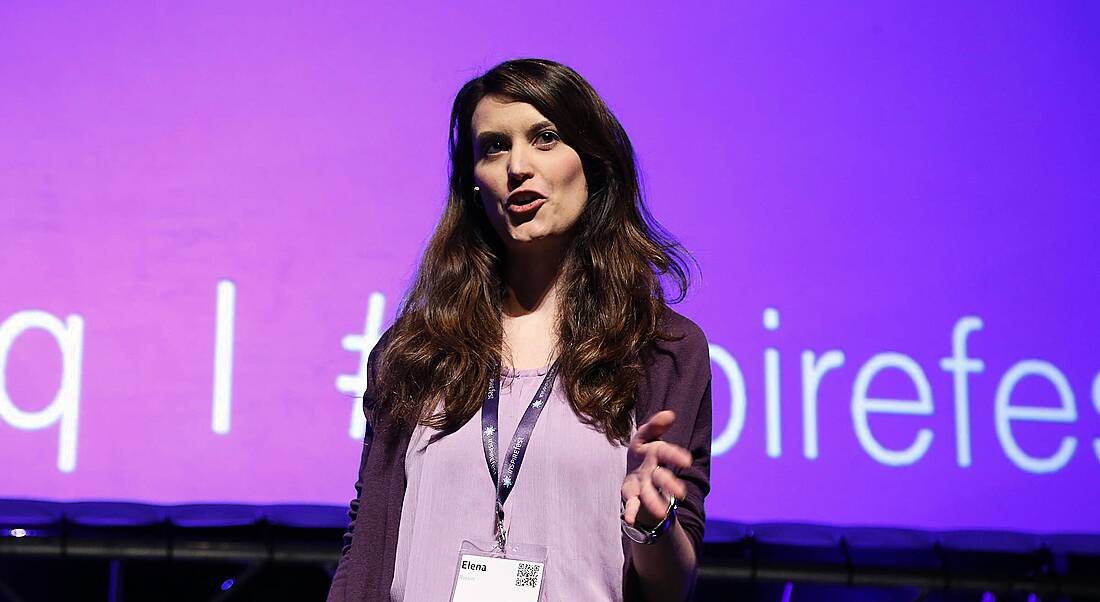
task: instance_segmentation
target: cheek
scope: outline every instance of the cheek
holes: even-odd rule
[[[562,168],[562,181],[568,196],[568,210],[572,217],[579,215],[587,201],[587,183],[580,158],[575,156]]]

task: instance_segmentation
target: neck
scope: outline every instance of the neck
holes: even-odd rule
[[[567,245],[558,241],[540,241],[546,244],[527,246],[510,249],[505,268],[505,276],[507,280],[507,294],[502,308],[507,317],[519,317],[531,314],[542,314],[555,315],[557,310],[559,279],[567,251]]]

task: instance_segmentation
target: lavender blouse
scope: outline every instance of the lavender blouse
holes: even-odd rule
[[[620,533],[620,489],[627,470],[627,447],[609,442],[603,434],[579,421],[557,381],[533,433],[513,490],[505,505],[509,542],[544,545],[548,548],[542,601],[621,600],[624,556]],[[449,600],[462,540],[490,543],[494,536],[494,486],[483,455],[478,415],[456,432],[430,444],[434,429],[422,426],[414,428],[405,456],[407,487],[402,506],[391,596],[392,601]],[[499,444],[507,445],[546,372],[546,368],[512,371],[503,369],[499,413]]]
[[[387,330],[370,355],[368,384],[363,405],[374,432],[364,443],[341,556],[329,591],[328,602],[385,602],[395,591],[411,602],[416,602],[411,581],[438,579],[427,566],[442,566],[450,574],[457,562],[458,537],[444,524],[462,525],[473,534],[490,532],[494,495],[476,433],[466,433],[469,443],[456,458],[454,477],[443,468],[435,468],[437,479],[413,478],[406,473],[413,431],[390,422],[374,386],[378,363],[390,338]],[[545,592],[559,600],[572,596],[557,589],[580,587],[567,581],[578,580],[597,591],[599,583],[613,579],[607,571],[614,566],[616,583],[593,595],[577,594],[573,599],[613,598],[621,589],[623,601],[642,601],[641,580],[634,565],[630,541],[618,531],[619,489],[625,470],[619,469],[611,480],[608,460],[590,450],[614,451],[598,435],[563,419],[564,406],[553,412],[545,409],[534,433],[515,488],[506,505],[513,520],[513,540],[534,538],[539,533],[551,548]],[[709,490],[711,423],[711,383],[709,349],[704,333],[693,322],[669,309],[662,318],[662,327],[674,338],[656,341],[641,353],[642,372],[633,412],[634,424],[642,424],[659,410],[675,410],[676,422],[661,438],[691,451],[693,466],[679,472],[688,489],[677,518],[698,553],[704,530],[704,500]],[[520,374],[511,385],[522,406],[528,404],[539,379]],[[514,430],[521,410],[501,402],[501,417]],[[611,561],[605,538],[622,545],[620,566]],[[438,521],[445,534],[421,528],[421,521]],[[428,550],[449,558],[429,565]],[[458,432],[437,444],[458,445]],[[636,468],[637,457],[627,458],[627,469]],[[407,521],[403,513],[413,507],[416,517]],[[500,441],[510,440],[510,431],[501,433]],[[522,510],[542,503],[540,511]],[[422,542],[430,540],[438,541],[436,548]],[[449,479],[447,487],[439,485],[440,478]],[[606,503],[606,511],[591,509]],[[433,455],[432,445],[421,454]],[[398,547],[403,549],[402,561],[398,561]],[[401,541],[419,538],[420,544]],[[418,449],[425,449],[423,434]],[[584,504],[588,511],[574,510]]]

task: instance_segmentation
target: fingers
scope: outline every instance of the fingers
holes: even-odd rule
[[[658,447],[656,451],[657,460],[659,464],[684,469],[691,468],[693,461],[693,456],[688,450],[674,444],[661,442],[664,443]]]
[[[628,524],[633,525],[636,519],[641,503],[639,496],[641,489],[640,479],[636,471],[628,474],[621,489],[624,506],[623,518]]]
[[[656,441],[642,445],[635,453],[643,455],[642,465],[650,470],[659,465],[670,466],[682,469],[691,468],[693,457],[689,451],[677,445],[661,441]]]
[[[621,490],[623,502],[623,519],[633,526],[641,514],[645,522],[654,522],[664,516],[669,504],[668,495],[681,499],[687,496],[687,485],[670,468],[686,469],[692,467],[693,457],[689,451],[677,445],[658,440],[673,426],[676,418],[674,412],[666,410],[655,414],[644,424],[638,428],[630,442],[630,453],[641,455],[642,460],[638,468],[626,476]]]
[[[655,414],[637,430],[630,443],[630,449],[632,453],[645,456],[643,463],[648,463],[650,468],[660,464],[684,468],[690,467],[692,460],[690,452],[678,446],[657,439],[669,430],[675,421],[675,413],[670,410],[665,410]]]
[[[628,474],[621,489],[623,504],[623,518],[629,525],[634,525],[640,514],[644,515],[644,522],[651,523],[663,517],[669,503],[668,494],[683,500],[687,494],[686,483],[665,467],[658,467],[654,469],[639,469]]]
[[[669,430],[675,421],[675,413],[670,410],[664,410],[655,414],[644,424],[639,427],[632,438],[631,443],[631,448],[656,440],[662,435]]]
[[[669,502],[667,495],[663,495],[654,484],[653,479],[647,478],[641,480],[641,492],[640,496],[642,508],[648,516],[645,522],[651,524],[655,523],[662,518],[668,508]],[[670,472],[666,470],[660,472]]]
[[[685,499],[687,492],[687,487],[683,480],[679,478],[670,470],[662,468],[658,470],[654,470],[651,474],[651,481],[653,486],[658,490],[663,491],[672,495],[678,499]]]

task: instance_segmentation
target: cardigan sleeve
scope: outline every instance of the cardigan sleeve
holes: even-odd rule
[[[377,406],[378,396],[375,384],[378,364],[389,330],[379,340],[370,353],[368,359],[367,386],[363,396],[362,408],[367,421],[357,478],[354,486],[355,496],[350,502],[348,511],[349,523],[343,538],[343,544],[340,558],[327,597],[327,602],[344,602],[350,551],[363,488],[369,454],[372,445],[374,432],[378,426],[379,413]]]
[[[693,323],[684,318],[686,325],[683,339],[673,345],[678,348],[672,357],[672,369],[669,375],[665,408],[675,411],[677,421],[662,439],[683,447],[693,455],[692,467],[679,471],[679,476],[687,485],[687,493],[679,508],[677,518],[693,543],[697,558],[702,541],[705,523],[704,500],[710,489],[711,439],[712,435],[711,375],[708,343],[702,331]]]
[[[675,340],[657,342],[643,357],[643,375],[635,409],[635,420],[640,426],[659,410],[672,410],[676,413],[675,423],[660,439],[687,449],[693,456],[692,466],[676,472],[686,485],[687,492],[678,509],[677,518],[692,544],[698,560],[703,537],[705,522],[704,500],[710,489],[711,440],[712,428],[711,403],[711,374],[708,342],[701,329],[688,319],[669,309],[665,330]],[[624,600],[643,600],[639,575],[633,562],[631,542],[624,534]],[[636,469],[640,458],[630,458],[627,471]]]
[[[635,411],[637,425],[643,424],[654,414],[663,410],[675,411],[675,423],[660,439],[684,448],[692,454],[693,461],[691,467],[676,472],[685,483],[688,492],[679,505],[677,517],[692,543],[697,556],[702,542],[705,522],[704,500],[710,489],[711,440],[712,430],[711,401],[711,371],[708,342],[702,330],[690,320],[669,309],[666,331],[676,339],[657,343],[643,360],[644,374]],[[637,468],[633,463],[628,466],[628,471]]]

